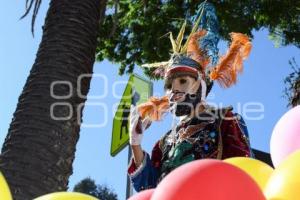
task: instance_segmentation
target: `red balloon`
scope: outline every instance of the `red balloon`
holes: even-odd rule
[[[129,200],[150,200],[152,195],[154,191],[154,189],[147,189],[149,190],[145,190],[138,193],[128,199]]]
[[[266,199],[259,187],[250,176],[240,169],[232,165],[219,160],[203,159],[204,160],[199,160],[188,163],[176,169],[163,179],[156,189],[152,196],[151,200],[196,200],[200,199],[211,200],[264,200]]]

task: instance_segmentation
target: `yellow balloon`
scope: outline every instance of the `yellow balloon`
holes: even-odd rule
[[[42,196],[34,199],[35,200],[100,200],[92,196],[80,193],[74,192],[55,192],[57,193],[53,193],[45,195]]]
[[[263,162],[262,161],[247,157],[235,157],[224,160],[224,161],[237,167],[243,170],[244,171],[253,178],[262,190],[264,190],[266,186],[268,181],[274,170],[274,169],[267,164]]]
[[[3,200],[12,200],[12,198],[9,187],[4,177],[0,171],[0,199]]]
[[[274,171],[267,184],[265,191],[264,191],[267,198],[267,199],[272,200],[299,200],[300,198],[300,150],[298,150],[287,157]]]

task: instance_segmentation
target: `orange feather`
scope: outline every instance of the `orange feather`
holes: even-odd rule
[[[188,43],[187,50],[187,55],[191,58],[198,62],[202,67],[201,71],[205,71],[204,70],[209,63],[210,61],[208,57],[203,50],[200,49],[198,44],[198,40],[204,36],[206,35],[207,31],[205,30],[200,30],[191,35],[191,37]]]
[[[210,74],[210,78],[217,81],[221,86],[227,88],[231,86],[236,83],[237,79],[237,75],[243,71],[243,60],[247,58],[249,55],[252,46],[248,36],[245,35],[240,33],[230,33],[232,41],[230,47],[225,56],[222,56],[219,62],[213,69]]]
[[[153,121],[157,121],[161,119],[162,115],[169,110],[169,100],[167,96],[163,96],[162,98],[152,97],[145,103],[141,104],[138,106],[138,110],[142,119],[149,118]]]

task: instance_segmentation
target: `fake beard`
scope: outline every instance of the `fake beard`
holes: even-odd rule
[[[199,102],[201,101],[201,87],[199,87],[198,92],[197,90],[196,94],[188,94],[190,93],[185,94],[185,99],[181,102],[177,102],[171,103],[171,107],[176,110],[175,111],[175,115],[178,116],[183,116],[191,114],[192,110],[194,110]],[[171,111],[173,114],[174,112],[174,110],[172,110]],[[174,107],[172,106],[176,106]]]

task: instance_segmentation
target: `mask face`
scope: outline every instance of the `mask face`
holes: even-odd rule
[[[194,108],[201,99],[201,92],[200,81],[195,79],[195,78],[190,76],[184,75],[186,76],[180,76],[175,78],[171,80],[167,80],[165,83],[165,91],[168,97],[169,97],[170,105],[171,107],[175,105],[174,110],[171,110],[171,112],[175,113],[176,116],[180,116],[189,115]]]

